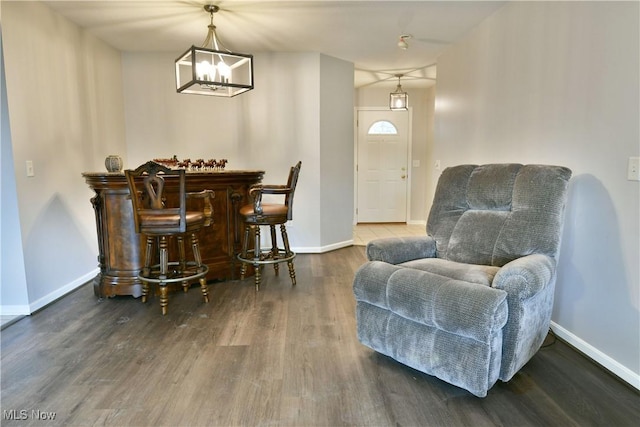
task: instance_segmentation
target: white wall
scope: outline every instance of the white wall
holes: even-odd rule
[[[559,268],[553,322],[557,333],[635,386],[640,388],[640,269],[640,183],[626,180],[627,157],[640,155],[639,2],[511,2],[485,21],[462,42],[447,51],[438,61],[434,158],[442,159],[443,167],[463,163],[511,162],[561,164],[573,169]]]
[[[266,170],[264,183],[277,184],[286,182],[290,167],[301,159],[302,167],[294,200],[293,220],[287,227],[290,242],[295,252],[321,252],[322,240],[320,217],[321,207],[321,182],[326,178],[320,176],[320,150],[321,136],[320,97],[321,55],[314,53],[265,53],[256,56],[255,65],[256,75],[255,88],[246,100],[245,114],[240,115],[243,130],[239,143],[242,147],[242,156],[246,156],[251,168]]]
[[[353,64],[316,53],[259,53],[254,57],[255,89],[232,99],[176,94],[173,63],[177,55],[152,53],[123,53],[127,148],[127,166],[134,167],[150,159],[175,155],[181,158],[228,158],[227,169],[253,169],[266,170],[264,183],[286,183],[290,167],[301,159],[303,163],[294,202],[294,217],[288,228],[291,245],[297,252],[321,252],[350,244],[352,240],[352,212],[336,208],[335,199],[342,208],[344,199],[353,200],[352,168],[353,78]],[[341,191],[336,195],[322,189],[333,188],[339,182]]]
[[[124,152],[124,121],[120,53],[38,2],[2,2],[2,37],[7,89],[6,99],[8,107],[20,227],[30,311],[34,311],[93,277],[97,270],[97,243],[94,212],[89,200],[93,196],[81,176],[84,170],[104,170],[104,158],[112,152]],[[27,177],[25,171],[26,160],[34,161],[35,177]],[[2,286],[11,286],[3,280]]]
[[[425,224],[431,199],[427,200],[428,196],[429,180],[433,179],[433,160],[432,155],[434,124],[434,107],[436,86],[423,89],[404,87],[409,96],[409,104],[412,116],[411,121],[411,159],[420,161],[418,168],[409,164],[409,170],[411,182],[410,201],[410,209],[407,222]],[[356,89],[356,107],[375,107],[388,108],[389,100],[389,93],[395,90],[395,83],[381,84],[373,86]]]
[[[320,211],[321,227],[321,235],[320,247],[329,249],[347,246],[353,244],[353,215],[354,185],[353,174],[354,156],[353,125],[354,121],[353,102],[353,79],[354,69],[353,64],[324,55],[320,55],[321,72],[320,77],[320,169],[319,174],[321,178],[320,187],[321,207]]]
[[[133,168],[153,158],[168,158],[176,155],[181,159],[190,158],[194,160],[198,158],[229,159],[228,169],[242,169],[244,158],[238,154],[243,150],[238,144],[242,112],[242,95],[230,99],[214,97],[178,94],[175,87],[174,61],[178,54],[143,53],[132,53],[122,52],[124,106],[126,118],[126,152],[124,168]]]
[[[6,88],[4,66],[2,51],[2,37],[0,33],[0,90],[1,94],[0,115],[0,313],[4,315],[20,315],[30,313],[20,228],[17,193],[16,189],[10,128],[6,95]]]

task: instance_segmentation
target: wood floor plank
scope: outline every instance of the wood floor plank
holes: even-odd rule
[[[156,297],[144,304],[131,297],[98,300],[90,284],[2,330],[0,354],[2,426],[38,426],[46,424],[32,416],[32,411],[55,412],[57,418],[45,425],[173,426],[510,426],[628,426],[640,423],[640,395],[560,341],[542,349],[509,383],[499,382],[484,399],[398,363],[361,345],[357,340],[352,282],[355,271],[365,260],[363,247],[350,247],[322,254],[300,254],[296,259],[297,285],[292,287],[285,266],[277,278],[270,267],[265,268],[262,287],[256,294],[252,277],[242,281],[211,283],[209,304],[203,302],[198,288],[170,295],[169,313],[162,317]],[[26,420],[15,419],[22,410],[29,412]]]

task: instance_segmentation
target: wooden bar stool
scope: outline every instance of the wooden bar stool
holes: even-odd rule
[[[292,219],[292,208],[294,194],[302,162],[298,162],[290,171],[287,185],[265,185],[259,184],[252,187],[249,193],[254,203],[241,207],[239,213],[243,218],[245,226],[242,250],[237,258],[242,262],[241,271],[241,280],[245,278],[247,264],[251,264],[255,271],[255,287],[258,292],[261,281],[261,267],[266,264],[273,264],[276,276],[279,272],[279,263],[287,262],[292,285],[296,284],[295,270],[293,260],[296,255],[290,248],[285,223]],[[260,226],[270,226],[271,249],[262,250],[260,243],[261,237]],[[284,195],[284,204],[261,203],[263,194],[276,195]],[[278,248],[276,228],[279,224],[283,248]],[[249,250],[249,239],[251,234],[254,239],[254,247],[252,251]]]
[[[144,267],[137,276],[143,284],[142,302],[146,302],[149,291],[149,283],[157,284],[160,292],[160,304],[163,316],[167,313],[168,297],[167,285],[174,283],[181,283],[184,291],[188,291],[190,281],[199,280],[204,301],[209,301],[206,277],[208,266],[202,263],[197,234],[202,228],[211,225],[213,209],[210,200],[215,196],[212,190],[206,190],[196,193],[187,193],[185,187],[185,169],[174,170],[155,162],[150,161],[133,170],[124,170],[129,188],[133,207],[135,230],[146,237],[146,249]],[[176,176],[179,184],[178,202],[174,204],[168,203],[164,190],[166,177]],[[201,211],[186,211],[187,198],[202,199],[204,206]],[[169,256],[169,240],[172,236],[176,238],[179,252],[177,261],[170,261]],[[187,260],[184,245],[184,236],[189,236],[193,254],[193,260]],[[158,264],[153,264],[154,257],[153,248],[157,241],[158,250]]]

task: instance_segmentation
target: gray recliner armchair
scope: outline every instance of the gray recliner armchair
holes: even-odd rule
[[[445,169],[440,177],[427,223],[427,235],[374,240],[367,245],[366,252],[369,261],[359,268],[354,279],[358,339],[365,345],[404,364],[467,390],[476,396],[484,397],[497,380],[508,381],[538,351],[548,331],[553,303],[557,261],[570,169],[557,166],[507,164],[463,165]]]

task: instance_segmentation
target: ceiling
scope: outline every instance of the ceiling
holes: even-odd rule
[[[435,83],[437,58],[447,47],[461,39],[473,28],[503,5],[505,1],[350,1],[328,0],[265,1],[227,0],[216,1],[198,0],[177,1],[155,0],[127,1],[68,1],[44,0],[56,11],[119,50],[137,52],[172,52],[177,56],[192,45],[202,45],[210,19],[202,5],[211,3],[220,6],[220,11],[213,16],[220,40],[232,51],[245,53],[274,52],[317,52],[352,62],[356,68],[354,86],[385,85],[393,89],[398,81],[394,74],[403,73],[402,87],[427,87]],[[398,47],[399,35],[410,35],[408,49],[403,50]]]

